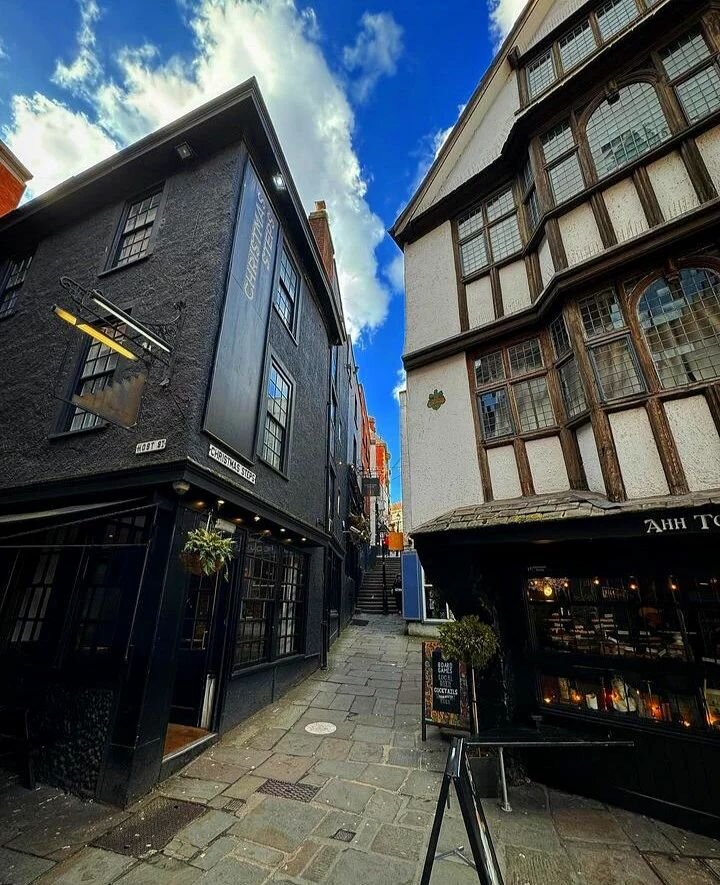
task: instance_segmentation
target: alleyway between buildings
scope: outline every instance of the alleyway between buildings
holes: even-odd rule
[[[418,882],[448,745],[433,728],[426,743],[420,742],[420,640],[404,637],[400,618],[369,615],[365,625],[351,625],[332,648],[329,670],[315,674],[275,705],[261,711],[132,808],[119,812],[95,803],[85,803],[44,786],[31,793],[16,785],[7,785],[0,795],[0,883],[50,885],[259,885],[263,883],[322,883],[326,885],[403,885]],[[513,791],[514,814],[504,816],[492,799],[485,803],[508,885],[572,883],[576,885],[703,885],[720,881],[720,844],[585,800],[530,785]],[[439,853],[465,849],[435,863],[433,885],[469,885],[478,879],[461,857],[469,854],[463,825],[454,800],[440,834]]]

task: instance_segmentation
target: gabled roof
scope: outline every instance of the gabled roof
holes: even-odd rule
[[[122,200],[181,170],[184,164],[175,151],[178,145],[186,141],[198,157],[208,156],[226,147],[244,140],[287,230],[297,245],[309,274],[332,338],[340,344],[346,337],[340,299],[325,270],[320,253],[257,82],[253,77],[109,157],[0,218],[0,255],[38,240],[109,202]],[[284,187],[272,188],[273,176],[281,175]]]

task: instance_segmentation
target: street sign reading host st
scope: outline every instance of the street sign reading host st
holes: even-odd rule
[[[135,448],[135,455],[164,450],[166,448],[167,438],[162,438],[160,439],[152,440],[138,443]]]

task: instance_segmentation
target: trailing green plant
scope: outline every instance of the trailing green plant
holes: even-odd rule
[[[476,615],[467,615],[455,621],[449,621],[439,627],[440,639],[443,653],[446,658],[461,661],[478,670],[484,670],[496,655],[499,649],[499,645],[496,633],[490,625],[484,622]]]
[[[217,532],[204,528],[198,528],[189,532],[183,550],[183,560],[190,570],[194,570],[192,566],[196,564],[201,572],[207,575],[212,575],[224,569],[226,579],[228,575],[228,564],[234,552],[232,538],[223,536]]]

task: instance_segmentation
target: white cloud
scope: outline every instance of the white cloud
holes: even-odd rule
[[[406,389],[407,377],[405,369],[401,367],[401,368],[397,370],[397,382],[393,389],[392,393],[395,401],[399,403],[399,393]]]
[[[397,252],[392,259],[386,266],[384,270],[384,274],[396,292],[401,293],[404,291],[404,256],[402,252]]]
[[[489,0],[490,18],[493,34],[496,38],[496,42],[500,44],[504,38],[511,29],[523,8],[524,8],[528,0]]]
[[[33,174],[30,195],[37,195],[47,190],[66,178],[89,167],[113,154],[119,147],[103,131],[83,114],[70,110],[67,106],[36,92],[33,96],[15,96],[12,100],[12,126],[2,133],[10,148]]]
[[[381,13],[373,14],[365,12],[360,21],[361,29],[356,38],[354,45],[345,47],[343,51],[343,61],[347,70],[357,76],[352,85],[353,92],[358,101],[366,101],[380,78],[384,75],[392,75],[396,72],[398,59],[402,52],[403,46],[402,37],[403,31],[390,13]]]
[[[87,92],[88,87],[100,78],[103,71],[95,53],[96,40],[94,27],[100,16],[100,8],[95,0],[78,0],[80,8],[81,22],[77,36],[78,48],[78,53],[70,65],[58,60],[52,80],[61,86],[80,93]]]
[[[186,8],[187,24],[194,36],[194,50],[190,58],[175,56],[163,59],[154,45],[127,46],[115,58],[119,75],[113,79],[97,65],[96,42],[92,27],[96,17],[93,0],[82,3],[77,59],[57,67],[55,80],[90,102],[95,117],[94,121],[43,95],[14,97],[12,122],[5,130],[5,139],[35,175],[32,192],[37,194],[110,153],[118,145],[127,144],[254,75],[257,78],[306,210],[312,208],[316,199],[325,199],[330,215],[347,326],[354,339],[384,322],[390,295],[380,279],[375,250],[385,235],[383,222],[371,210],[366,200],[367,184],[353,145],[354,114],[344,88],[331,71],[318,42],[319,29],[314,13],[298,10],[294,0],[198,0]],[[36,140],[45,142],[42,151],[33,145]],[[386,63],[382,73],[392,72]]]

